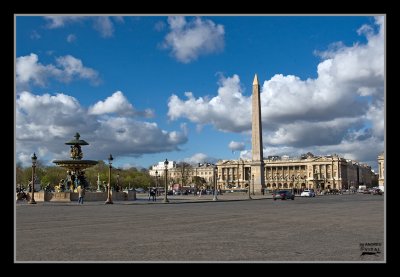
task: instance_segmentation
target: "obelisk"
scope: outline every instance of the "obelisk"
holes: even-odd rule
[[[262,135],[261,113],[260,94],[260,86],[258,80],[257,74],[256,73],[253,81],[252,102],[252,152],[251,175],[251,190],[256,194],[261,194],[261,189],[265,187],[264,170],[263,150]]]

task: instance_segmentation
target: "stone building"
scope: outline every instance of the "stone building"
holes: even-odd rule
[[[164,174],[165,168],[164,161],[160,161],[162,162],[158,162],[155,166],[154,164],[149,171],[149,175],[155,177],[156,177],[156,172],[158,176],[163,176]],[[169,161],[167,166],[168,170],[172,170],[172,169],[176,168],[176,162],[174,161]]]
[[[320,156],[315,156],[309,153],[298,158],[290,158],[287,156],[270,156],[264,160],[264,181],[266,189],[290,189],[294,188],[303,189],[307,188],[320,189],[347,189],[353,186],[355,190],[360,184],[371,185],[373,173],[370,166],[345,159],[336,155]],[[252,160],[224,160],[217,163],[218,170],[217,177],[217,184],[220,189],[237,188],[245,188],[250,185],[251,190],[253,185],[253,175],[251,171]]]
[[[378,156],[378,160],[379,172],[378,171],[379,179],[379,187],[383,192],[385,188],[385,170],[384,161],[385,163],[384,153],[383,153]]]
[[[195,166],[185,163],[169,162],[168,167],[168,186],[171,190],[171,188],[193,187],[195,187],[195,178],[196,176],[203,179],[205,183],[204,185],[209,188],[213,188],[214,180],[213,170],[215,165],[208,163],[200,163]],[[164,176],[165,170],[164,162],[159,162],[158,164],[153,166],[149,171],[150,176],[156,177],[156,173],[159,177]],[[175,184],[180,184],[180,186],[174,185]]]

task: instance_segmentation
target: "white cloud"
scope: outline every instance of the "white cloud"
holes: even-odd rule
[[[245,144],[242,142],[231,141],[228,146],[230,150],[234,152],[235,151],[241,151],[245,150]]]
[[[90,107],[88,113],[91,114],[98,115],[110,113],[125,114],[132,114],[133,112],[133,107],[126,98],[121,91],[116,91],[118,92],[113,93],[113,95],[109,97],[104,101],[98,101],[94,106]]]
[[[56,58],[56,65],[51,64],[45,65],[40,63],[37,55],[33,53],[29,54],[31,55],[18,57],[16,63],[16,80],[18,88],[26,89],[31,83],[42,87],[46,86],[48,79],[53,78],[63,82],[69,82],[75,79],[86,79],[90,81],[94,84],[101,82],[98,76],[98,72],[93,69],[84,66],[81,60],[69,55]]]
[[[185,117],[194,122],[200,124],[212,123],[218,130],[227,131],[239,132],[249,128],[251,112],[251,100],[247,97],[243,96],[239,77],[235,74],[233,77],[227,78],[222,78],[220,81],[220,86],[218,90],[218,95],[210,99],[207,97],[200,97],[196,99],[191,92],[186,92],[185,94],[188,99],[184,101],[175,95],[171,96],[168,103],[169,110],[168,115],[171,120],[175,120],[181,117]]]
[[[116,91],[109,97],[104,101],[99,101],[92,106],[90,106],[88,110],[88,114],[94,115],[98,115],[114,113],[120,115],[131,115],[142,116],[148,118],[154,117],[154,113],[151,109],[147,109],[143,111],[136,110],[124,95],[121,91]]]
[[[362,140],[362,145],[370,141],[383,142],[384,124],[384,26],[383,17],[377,17],[373,27],[362,27],[358,32],[367,37],[367,44],[356,43],[351,46],[346,46],[342,43],[337,43],[326,51],[320,53],[322,59],[317,68],[318,78],[303,80],[296,76],[277,74],[263,83],[261,94],[262,117],[264,136],[264,142],[268,150],[272,147],[294,147],[294,149],[313,148],[323,149],[327,151],[338,149],[342,146],[352,145]],[[187,99],[182,100],[176,95],[171,95],[168,105],[169,109],[168,115],[171,120],[186,118],[195,123],[202,125],[211,124],[220,131],[251,133],[251,96],[244,96],[242,92],[239,76],[235,75],[221,80],[217,96],[195,98],[192,92],[185,93]],[[349,147],[349,151],[355,157],[372,160],[376,159],[375,155],[383,150],[383,143],[373,151],[365,150],[364,153],[371,153],[368,157],[356,151],[363,148]],[[173,23],[176,29],[187,24],[181,19],[176,19]],[[243,152],[244,157],[249,152]]]
[[[384,111],[384,102],[382,101],[378,101],[375,103],[370,104],[369,108],[366,114],[365,119],[370,122],[371,122],[371,128],[373,132],[374,136],[383,140],[384,138],[384,130],[385,132],[384,126],[385,128],[384,116],[385,112]]]
[[[340,143],[341,141],[348,133],[348,128],[360,128],[363,126],[361,118],[338,118],[327,121],[319,121],[315,122],[309,121],[296,121],[292,123],[282,124],[271,132],[266,135],[264,133],[264,141],[271,145],[288,145],[300,147],[326,145],[330,145]]]
[[[53,29],[63,27],[68,24],[82,21],[87,17],[83,16],[45,16],[44,18],[46,19],[48,23],[47,26],[49,29]]]
[[[123,17],[117,16],[118,17],[100,16],[45,16],[44,19],[48,21],[47,28],[52,29],[61,28],[71,24],[78,23],[82,23],[86,21],[91,21],[93,24],[93,28],[99,33],[101,37],[106,38],[112,37],[114,32],[114,28],[113,23],[111,19],[112,18],[118,23],[124,23]]]
[[[112,36],[114,31],[113,23],[111,21],[109,17],[97,17],[95,18],[94,19],[94,29],[98,31],[102,37],[107,38]]]
[[[94,82],[98,82],[98,72],[90,68],[86,67],[84,67],[82,61],[70,55],[66,55],[68,56],[62,56],[57,58],[56,60],[57,66],[63,70],[63,74],[59,77],[66,82],[70,82],[74,77],[78,77],[78,78],[91,80]]]
[[[170,49],[173,56],[179,61],[184,63],[188,63],[196,59],[201,55],[219,52],[223,50],[224,46],[224,25],[216,24],[210,20],[203,20],[198,17],[189,22],[186,22],[185,17],[179,16],[175,17],[169,17],[168,20],[170,31],[166,36],[163,45],[164,48]]]
[[[184,159],[184,162],[186,162],[193,165],[197,165],[199,163],[207,163],[207,162],[211,163],[215,163],[217,160],[214,158],[210,157],[207,155],[203,153],[197,153],[192,156]]]
[[[69,34],[66,39],[67,41],[67,42],[71,43],[75,41],[76,41],[76,35],[74,34]]]
[[[124,170],[132,168],[140,168],[140,166],[135,164],[127,163],[123,164],[120,168],[124,169]]]
[[[16,109],[16,159],[26,165],[30,162],[30,155],[34,152],[41,153],[40,160],[45,161],[50,161],[54,159],[69,159],[67,146],[63,143],[73,138],[76,131],[80,133],[82,138],[91,144],[84,148],[84,158],[93,160],[104,159],[111,153],[116,157],[120,155],[129,156],[139,156],[143,154],[178,150],[180,145],[187,143],[187,127],[183,124],[180,131],[168,131],[160,129],[157,124],[153,122],[139,121],[127,116],[113,116],[90,114],[87,108],[81,106],[78,100],[65,94],[48,95],[50,94],[38,95],[25,91],[17,94]]]

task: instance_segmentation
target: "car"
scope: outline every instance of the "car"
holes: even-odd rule
[[[303,191],[300,196],[305,197],[315,197],[315,193],[314,190],[310,189],[307,189]]]
[[[147,191],[145,189],[141,188],[135,188],[136,193],[144,193]]]
[[[372,194],[375,195],[382,195],[382,190],[378,189],[374,189],[373,191],[372,189]]]
[[[290,191],[286,190],[280,190],[282,191],[278,191],[274,193],[273,194],[273,198],[274,200],[279,199],[283,200],[290,199],[294,200],[295,196]]]

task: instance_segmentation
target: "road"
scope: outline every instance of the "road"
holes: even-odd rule
[[[74,261],[97,262],[103,261],[140,262],[179,262],[183,261],[192,262],[321,262],[350,261],[354,262],[377,261],[384,262],[384,196],[355,194],[353,195],[333,195],[282,201],[267,199],[258,200],[169,204],[154,204],[138,205],[122,202],[111,205],[105,205],[101,202],[88,202],[83,205],[72,203],[40,203],[36,205],[16,204],[16,230],[15,234],[16,262],[58,261]],[[361,255],[360,244],[374,243],[378,253]]]

